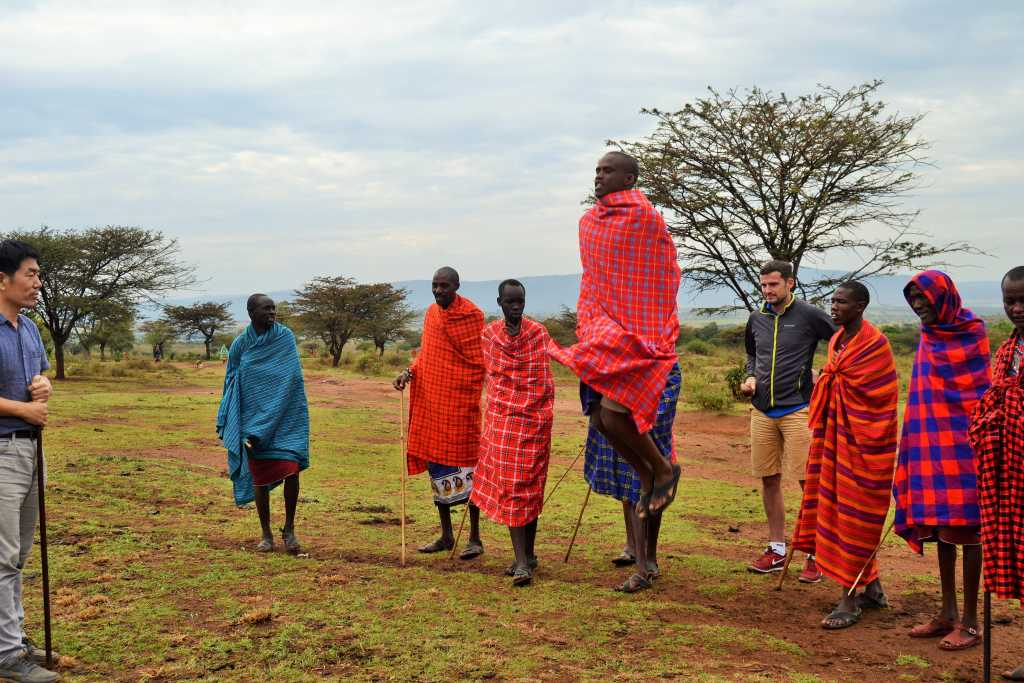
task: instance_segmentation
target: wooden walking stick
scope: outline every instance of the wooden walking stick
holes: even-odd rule
[[[569,559],[581,522],[583,515],[589,499],[592,489],[588,484],[588,489],[581,508],[565,557],[563,562],[568,563]]]
[[[787,553],[784,565],[777,584],[775,588],[776,591],[781,591],[784,582],[787,576],[789,568],[795,549],[792,543],[791,543]]]
[[[983,679],[984,683],[991,683],[991,630],[992,626],[991,613],[991,594],[987,589],[984,593],[984,616],[983,639]]]
[[[871,562],[876,556],[889,534],[892,530],[895,522],[893,522],[888,528],[856,577],[851,588],[848,592],[847,596],[852,596],[861,579]]]
[[[401,495],[400,512],[401,518],[400,522],[401,534],[401,566],[406,566],[406,490],[407,468],[405,413],[404,388],[400,393],[400,418],[401,450]]]
[[[467,501],[464,506],[464,510],[451,552],[450,551],[449,559],[454,558],[466,519],[468,512],[470,503]]]
[[[562,481],[573,468],[583,454],[585,448],[585,444],[580,447],[578,454],[574,460],[563,474],[558,480],[543,502],[543,506],[546,506]]]
[[[44,464],[42,440],[42,427],[38,427],[36,437],[36,460],[40,539],[40,549],[42,570],[45,648],[47,668],[52,668],[53,660],[50,597],[46,521]]]

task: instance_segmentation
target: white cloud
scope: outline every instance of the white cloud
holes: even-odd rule
[[[999,269],[1014,257],[1004,245],[1020,233],[1014,201],[1019,188],[1022,145],[1014,136],[1024,109],[1021,49],[1012,38],[1024,12],[1014,3],[970,9],[954,3],[816,2],[483,2],[448,0],[431,2],[153,3],[40,2],[0,13],[0,85],[8,96],[0,106],[0,195],[8,227],[143,224],[177,236],[214,293],[291,287],[316,274],[343,273],[366,279],[425,277],[440,263],[452,263],[469,279],[576,271],[575,223],[590,185],[591,167],[605,139],[642,136],[651,123],[636,113],[643,106],[674,108],[703,93],[704,85],[806,91],[820,81],[843,87],[879,76],[889,80],[883,95],[904,113],[928,112],[920,130],[934,144],[923,188],[909,203],[922,209],[922,225],[942,239],[959,239],[966,224],[984,224],[970,235],[985,249],[1000,246]]]

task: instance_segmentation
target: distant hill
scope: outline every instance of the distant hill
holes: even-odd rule
[[[581,274],[567,274],[518,277],[527,288],[527,313],[535,317],[543,317],[555,314],[564,306],[575,309],[579,290]],[[871,318],[880,322],[886,322],[915,319],[902,297],[902,289],[909,278],[905,276],[886,276],[866,279],[872,294]],[[999,281],[964,281],[957,283],[966,305],[981,315],[998,315],[1002,307]],[[678,300],[683,320],[707,320],[693,315],[693,308],[724,306],[734,303],[733,296],[725,291],[704,293],[698,297],[684,283]],[[472,300],[488,314],[498,315],[499,311],[496,303],[498,280],[463,281],[459,293]],[[200,301],[229,302],[234,317],[242,322],[247,319],[245,304],[248,295],[224,294],[177,298],[166,303],[184,305]],[[408,303],[416,310],[426,309],[433,301],[429,280],[407,280],[392,283],[409,291]],[[294,290],[266,292],[277,301],[294,299]],[[744,319],[746,314],[739,313],[724,317],[726,321]],[[160,313],[150,309],[143,317],[156,317]],[[817,277],[818,271],[806,269],[812,277]]]

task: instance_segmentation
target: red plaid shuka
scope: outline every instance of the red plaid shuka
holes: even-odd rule
[[[546,350],[550,337],[542,324],[524,317],[519,335],[509,336],[501,319],[485,327],[482,336],[483,353],[487,376],[487,407],[478,463],[475,471],[471,501],[495,522],[511,527],[523,526],[535,520],[541,513],[550,453],[554,395],[553,376]]]
[[[994,382],[975,409],[969,431],[969,437],[978,459],[978,474],[985,581],[985,589],[1004,599],[1024,599],[1024,383],[1024,372],[1013,373],[1011,364],[1015,348],[1022,336],[1016,331],[999,349],[995,360]]]
[[[429,307],[425,316],[420,351],[412,365],[413,373],[410,397],[409,435],[407,447],[408,472],[413,475],[425,471],[427,461],[450,466],[467,467],[475,465],[478,457],[480,430],[480,398],[484,377],[480,338],[484,320],[483,313],[469,300],[458,295],[446,310],[435,304]]]
[[[990,350],[984,322],[962,306],[960,295],[951,279],[943,272],[931,270],[917,274],[905,290],[913,283],[924,293],[937,313],[937,322],[921,326],[921,337],[914,362],[905,411],[893,492],[896,504],[894,528],[915,552],[923,552],[921,540],[930,540],[936,527],[977,528],[980,524],[975,456],[967,438],[970,414],[990,384]]]
[[[801,507],[793,540],[793,548],[815,555],[820,571],[847,588],[851,586],[877,545],[882,534],[891,500],[890,488],[896,456],[898,381],[894,359],[888,339],[866,320],[861,329],[840,353],[836,348],[844,333],[841,329],[830,341],[828,361],[815,385],[811,401],[809,423],[812,433]],[[872,559],[862,578],[862,586],[878,578],[877,560]]]
[[[659,401],[677,357],[675,345],[678,336],[677,295],[680,283],[680,270],[674,245],[661,215],[638,189],[605,194],[579,221],[579,240],[583,273],[577,311],[577,344],[564,349],[551,342],[548,352],[555,360],[568,367],[585,383],[603,396],[628,407],[640,433],[647,433],[655,424]]]

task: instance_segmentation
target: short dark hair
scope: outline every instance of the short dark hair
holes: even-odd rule
[[[525,294],[526,289],[523,283],[516,279],[509,278],[502,281],[498,286],[498,295],[499,299],[503,294],[504,287],[511,286],[516,286],[522,288]]]
[[[794,277],[794,271],[792,263],[782,260],[774,259],[763,264],[760,270],[760,275],[768,275],[777,271],[785,279],[789,279]]]
[[[39,254],[35,248],[25,242],[17,240],[3,240],[0,244],[0,271],[11,278],[20,268],[22,263],[27,259],[32,259],[39,260]]]
[[[454,284],[458,285],[460,282],[459,274],[455,269],[449,266],[443,266],[435,271],[435,276],[438,275],[452,280]]]
[[[627,153],[620,150],[614,150],[607,153],[608,155],[612,155],[623,161],[626,166],[627,172],[633,174],[635,178],[639,178],[639,164],[636,158]]]
[[[255,293],[250,295],[247,301],[247,311],[251,314],[260,298],[269,298],[266,294],[260,293]]]
[[[1000,284],[1007,282],[1018,282],[1024,280],[1024,266],[1018,266],[1013,268],[1005,274]]]
[[[861,282],[857,280],[850,280],[840,284],[836,289],[842,289],[848,291],[858,303],[863,303],[866,308],[870,301],[870,294],[868,288]]]

